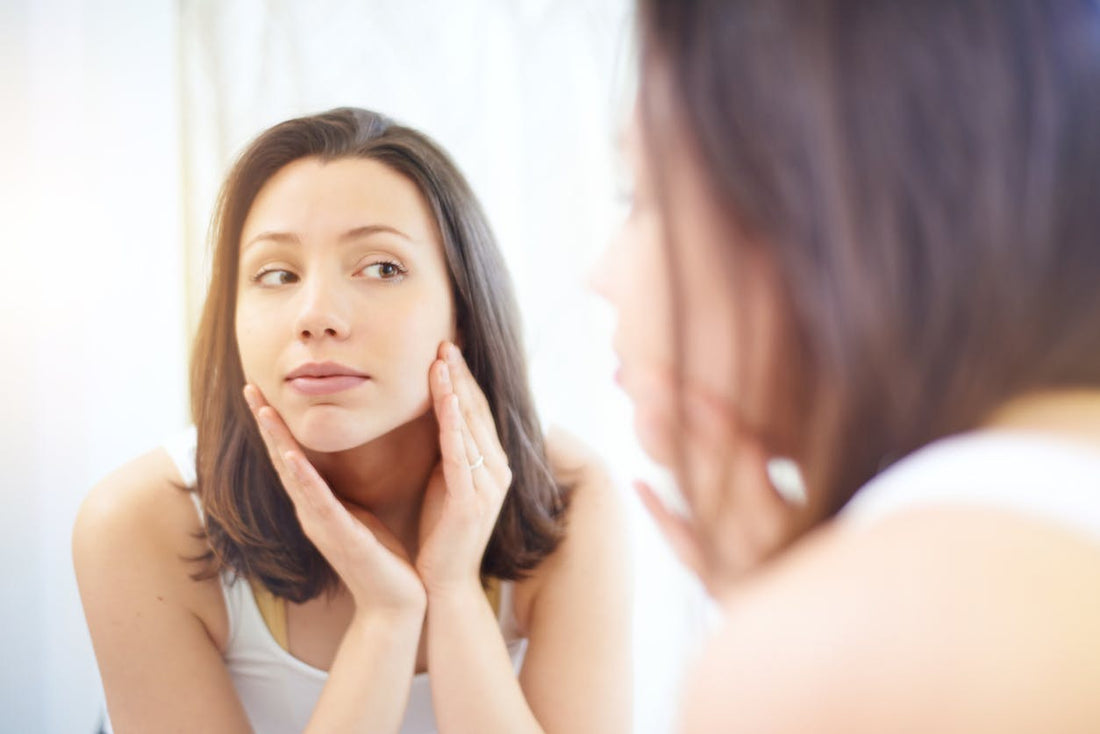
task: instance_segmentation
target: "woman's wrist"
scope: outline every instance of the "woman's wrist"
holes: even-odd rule
[[[467,578],[441,583],[426,585],[427,596],[429,608],[436,608],[443,604],[448,606],[469,604],[471,600],[483,603],[487,600],[480,578],[476,577]]]
[[[369,627],[381,625],[389,629],[407,627],[415,630],[419,634],[427,609],[427,595],[397,604],[378,605],[366,603],[356,605],[352,623],[364,627]]]

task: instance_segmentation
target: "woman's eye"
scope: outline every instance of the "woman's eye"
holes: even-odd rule
[[[285,285],[297,282],[299,277],[288,270],[278,269],[263,270],[254,277],[253,281],[264,286],[274,286]]]
[[[403,275],[405,271],[397,264],[393,262],[383,261],[366,266],[362,271],[365,274],[369,277],[376,278],[382,280],[393,280],[398,278]]]

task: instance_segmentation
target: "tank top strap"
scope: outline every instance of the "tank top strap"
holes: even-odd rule
[[[174,464],[185,486],[191,488],[195,486],[197,482],[196,460],[197,430],[193,425],[176,434],[164,442],[162,446]]]

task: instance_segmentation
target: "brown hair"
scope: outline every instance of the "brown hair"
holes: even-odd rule
[[[326,160],[357,157],[380,161],[416,184],[432,210],[441,235],[455,303],[457,329],[470,370],[487,397],[514,478],[482,561],[482,575],[508,579],[520,578],[552,551],[562,536],[568,489],[557,484],[548,466],[542,435],[529,390],[517,310],[508,273],[482,210],[467,182],[443,150],[426,136],[365,109],[343,108],[280,123],[261,134],[241,155],[224,183],[212,225],[213,271],[191,361],[192,416],[197,428],[197,489],[206,514],[205,532],[210,544],[205,575],[225,569],[259,580],[275,594],[300,603],[335,585],[335,574],[301,529],[289,499],[281,487],[242,395],[244,378],[235,337],[234,321],[240,238],[244,222],[256,194],[270,177],[292,161],[311,156]]]
[[[762,254],[774,273],[782,328],[767,400],[777,418],[761,429],[770,435],[795,437],[792,451],[803,463],[811,495],[811,524],[832,515],[880,468],[938,437],[976,427],[1006,399],[1043,388],[1100,386],[1100,3],[1082,0],[639,0],[643,53],[641,105],[645,144],[659,167],[670,165],[670,132],[687,138],[709,192],[726,216],[725,247],[731,284],[749,254]],[[703,244],[669,241],[668,257],[675,266],[677,248]],[[790,394],[801,404],[792,412]]]

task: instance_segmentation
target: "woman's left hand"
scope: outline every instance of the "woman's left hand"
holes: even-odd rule
[[[507,456],[501,445],[489,404],[458,350],[453,344],[444,341],[438,352],[439,359],[431,365],[429,379],[435,413],[439,426],[440,462],[428,482],[420,522],[420,547],[415,565],[429,596],[480,584],[481,561],[512,479]]]

